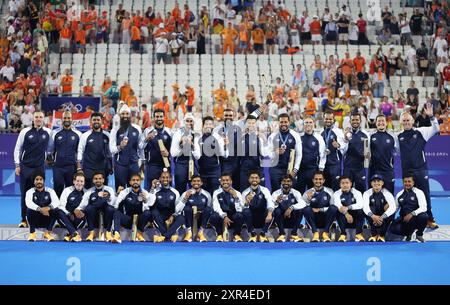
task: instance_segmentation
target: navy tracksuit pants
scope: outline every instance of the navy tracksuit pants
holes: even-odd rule
[[[72,185],[73,178],[75,173],[76,173],[76,165],[71,165],[62,167],[53,166],[53,181],[54,189],[58,197],[61,195],[65,187],[68,187]]]
[[[360,168],[356,169],[357,168],[352,168],[346,167],[348,168],[344,168],[344,175],[349,177],[352,179],[353,183],[353,187],[362,193],[366,192],[366,179],[367,179],[365,170],[364,168]]]
[[[34,187],[34,183],[33,179],[36,171],[43,172],[45,171],[44,166],[33,168],[22,165],[20,165],[20,180],[21,202],[21,215],[22,221],[26,220],[27,213],[27,209],[28,209],[25,203],[25,195],[28,190]]]
[[[104,227],[107,231],[111,231],[113,216],[114,218],[115,208],[107,204],[100,206],[92,204],[90,204],[85,208],[85,212],[89,231],[93,231],[98,224],[98,217],[100,212],[103,212],[104,217],[103,222],[104,220]]]
[[[256,227],[257,228],[262,228],[262,232],[265,234],[267,233],[272,222],[266,223],[265,220],[268,214],[267,210],[255,209],[247,208],[245,209],[244,209],[242,213],[244,218],[244,223],[246,224],[248,232],[250,233],[254,233]]]
[[[412,234],[417,229],[416,236],[422,236],[427,224],[428,218],[429,217],[427,213],[422,213],[416,216],[415,216],[407,223],[403,221],[403,217],[398,218],[393,221],[391,225],[390,230],[393,234],[407,236]]]
[[[113,217],[114,221],[114,231],[116,232],[120,232],[120,228],[123,227],[128,228],[126,229],[131,229],[133,220],[133,216],[128,215],[123,213],[120,211],[116,210]],[[138,220],[137,227],[139,231],[143,232],[146,224],[148,223],[149,219],[149,214],[151,215],[150,211],[145,211],[145,212],[139,215],[138,216]],[[149,213],[144,213],[147,212]]]
[[[318,167],[306,168],[304,168],[300,167],[300,169],[297,175],[296,189],[302,193],[304,193],[306,189],[309,189],[313,187],[313,183],[312,181],[314,174],[318,169]]]
[[[228,216],[233,222],[230,227],[233,231],[234,236],[235,235],[240,235],[240,233],[243,223],[244,218],[242,213],[238,212],[233,213],[235,214],[228,215]],[[210,222],[215,228],[217,234],[219,235],[223,234],[223,218],[221,218],[219,214],[215,212],[213,212],[210,218]]]
[[[177,232],[178,228],[184,225],[185,221],[183,216],[182,215],[178,215],[168,229],[167,228],[165,221],[169,219],[172,214],[170,211],[164,209],[160,210],[154,208],[151,212],[152,217],[155,224],[161,235],[168,239]]]
[[[201,211],[200,218],[200,228],[206,228],[207,225],[213,212],[211,208],[209,207],[199,208],[198,206],[198,211]],[[183,214],[184,214],[186,228],[192,228],[193,222],[193,211],[191,206],[186,205],[183,210]]]
[[[140,170],[137,162],[135,163],[130,163],[129,165],[125,166],[121,165],[115,161],[114,164],[114,169],[115,185],[116,191],[120,185],[121,186],[125,188],[128,186],[129,181],[132,174],[140,173]]]
[[[30,233],[34,233],[37,228],[46,228],[47,231],[52,231],[56,221],[60,221],[69,232],[72,236],[76,230],[68,218],[62,210],[58,209],[53,209],[49,211],[49,216],[45,216],[38,212],[31,209],[27,209],[27,220],[29,224],[30,229]]]
[[[383,237],[385,236],[388,229],[394,218],[394,215],[391,215],[391,216],[383,220],[383,224],[380,226],[375,226],[371,217],[367,216],[366,217],[367,221],[370,226],[371,231],[371,235],[374,236],[379,235]]]
[[[351,224],[348,223],[346,218],[345,217],[343,213],[337,212],[337,216],[336,217],[338,224],[340,228],[341,235],[346,234],[346,229],[349,228],[355,228],[356,230],[356,234],[361,234],[364,221],[364,213],[362,209],[358,209],[360,210],[349,210],[348,212],[353,218],[353,223]]]
[[[309,205],[302,210],[306,220],[311,227],[312,232],[314,233],[318,231],[318,228],[323,228],[325,232],[329,231],[331,225],[335,219],[338,212],[337,206],[330,205],[326,212],[321,212],[315,213]]]
[[[325,177],[325,181],[324,185],[330,188],[334,191],[335,191],[339,190],[340,186],[340,181],[339,181],[341,174],[341,166],[342,165],[339,164],[335,165],[331,165],[325,166],[324,171]]]
[[[303,210],[293,210],[291,213],[290,218],[286,218],[284,217],[285,209],[284,209],[280,206],[274,209],[274,218],[278,228],[280,236],[281,235],[286,235],[285,228],[286,227],[288,228],[292,228],[291,235],[297,235],[297,232],[301,222],[303,215]]]
[[[189,184],[189,176],[188,178],[189,170],[189,162],[187,161],[178,161],[176,162],[175,163],[175,188],[180,194],[184,193],[187,189],[187,185]],[[194,174],[198,174],[198,168],[196,162],[194,162]]]

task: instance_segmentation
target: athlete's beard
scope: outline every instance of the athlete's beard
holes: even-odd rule
[[[94,123],[93,126],[94,129],[97,130],[101,128],[101,124],[99,123]]]
[[[63,125],[65,128],[69,128],[72,124],[73,123],[69,121],[65,121],[64,123],[63,121]]]
[[[120,126],[123,128],[127,128],[129,127],[131,123],[129,118],[120,118]]]
[[[163,125],[164,124],[164,120],[156,120],[155,122],[157,126],[158,127]]]

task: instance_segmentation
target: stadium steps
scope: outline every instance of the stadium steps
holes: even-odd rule
[[[17,228],[16,226],[8,225],[0,225],[0,240],[9,240],[22,241],[27,240],[29,233],[29,229],[25,228]],[[450,241],[450,225],[442,225],[439,229],[431,231],[426,230],[424,236],[425,240],[430,241]],[[67,231],[65,229],[55,228],[53,232],[56,239],[62,241]],[[210,241],[215,241],[216,234],[214,229],[205,229],[205,237]],[[300,236],[304,237],[306,242],[309,242],[312,237],[311,231],[308,229],[300,229]],[[131,231],[126,229],[121,229],[121,236],[123,241],[128,241],[131,235]],[[152,228],[145,231],[145,236],[148,241],[152,241],[156,230]],[[269,232],[268,237],[271,241],[278,236],[278,229],[271,229]],[[401,241],[402,237],[396,235],[388,234],[386,239],[389,241]],[[37,240],[43,240],[43,230],[38,229],[36,230],[37,236]],[[355,230],[353,229],[348,229],[350,240],[354,240]],[[243,229],[241,235],[244,240],[248,240],[248,234],[246,229]],[[184,236],[184,230],[182,227],[179,231],[179,241],[181,241]],[[367,240],[370,236],[370,230],[364,229],[364,235]],[[87,237],[87,230],[82,228],[82,235],[83,239]],[[338,231],[332,231],[331,237],[339,233]],[[286,229],[288,236],[287,234],[288,239],[290,235],[290,229]]]

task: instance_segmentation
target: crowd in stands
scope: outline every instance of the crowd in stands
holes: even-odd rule
[[[426,7],[416,8],[412,17],[403,12],[392,12],[388,6],[382,9],[380,23],[374,36],[367,36],[368,23],[362,14],[354,21],[347,6],[326,8],[321,16],[311,15],[305,10],[299,17],[289,12],[281,1],[263,1],[264,5],[259,11],[254,11],[254,1],[218,1],[211,11],[204,5],[199,12],[194,12],[185,4],[176,4],[172,10],[165,12],[155,12],[151,6],[145,12],[125,10],[120,3],[113,16],[85,0],[80,4],[51,1],[11,0],[0,31],[0,131],[18,132],[21,128],[31,125],[31,114],[40,107],[40,96],[71,96],[74,78],[67,69],[62,76],[53,71],[47,71],[46,60],[52,45],[60,52],[85,53],[86,45],[112,42],[129,44],[132,52],[142,53],[142,44],[154,44],[155,61],[178,64],[181,53],[192,54],[205,54],[210,35],[220,35],[224,54],[273,54],[276,47],[279,53],[298,54],[306,44],[373,44],[381,46],[371,58],[366,58],[359,53],[353,59],[348,52],[344,58],[316,56],[313,65],[306,67],[298,63],[290,81],[276,79],[271,85],[270,94],[271,101],[260,121],[269,124],[281,112],[291,113],[296,123],[306,116],[316,116],[324,110],[333,110],[342,126],[349,113],[356,110],[362,114],[368,127],[373,127],[373,121],[380,112],[391,121],[396,120],[403,111],[409,111],[416,119],[417,126],[423,126],[430,123],[421,114],[423,106],[417,84],[412,81],[405,92],[389,92],[385,89],[393,75],[434,76],[436,89],[426,97],[426,102],[431,103],[442,123],[448,120],[448,90],[450,85],[449,32],[450,11],[446,1],[426,1]],[[174,126],[187,111],[196,111],[203,115],[201,107],[194,107],[195,97],[194,89],[188,85],[182,90],[175,84],[173,97],[152,97],[158,102],[148,107],[139,101],[129,83],[120,84],[107,77],[100,88],[94,88],[88,79],[82,87],[81,96],[94,96],[99,92],[102,99],[101,111],[105,117],[105,126],[110,127],[120,100],[131,106],[136,122],[149,125],[148,111],[160,107],[168,107],[167,123]],[[240,100],[235,89],[228,90],[221,84],[216,84],[219,88],[212,93],[214,104],[210,110],[219,121],[224,108],[231,107],[243,117],[261,105],[251,85],[244,100]],[[432,38],[414,46],[412,35],[426,35]],[[405,54],[395,52],[394,45],[411,45]],[[382,45],[389,46],[387,52],[383,52]]]

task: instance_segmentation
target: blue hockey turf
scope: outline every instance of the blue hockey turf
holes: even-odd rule
[[[208,243],[204,244],[192,243],[136,244],[125,242],[119,245],[102,243],[51,243],[41,242],[31,243],[20,241],[0,241],[0,284],[450,284],[450,242],[430,242],[423,244],[410,243],[364,244],[348,243],[312,244],[276,243],[264,244],[234,243]],[[19,217],[19,197],[0,197],[0,224],[17,224]],[[434,212],[440,224],[450,224],[450,200],[446,198],[433,198]],[[70,271],[74,260],[80,263],[81,282],[69,281],[66,274]],[[380,264],[380,281],[369,281],[367,275],[374,261]]]
[[[4,241],[0,243],[0,284],[239,284],[399,284],[450,284],[450,242],[430,242],[423,244],[410,243],[362,244],[349,243],[345,244],[332,243],[328,244],[264,244],[232,243],[220,244],[214,243],[200,244],[196,243],[158,244],[147,243],[143,244],[124,243],[119,245],[100,243],[81,243],[77,244],[36,242]],[[71,258],[79,259],[81,282],[68,282],[67,275],[72,265],[67,266]],[[380,281],[370,282],[367,276],[372,265],[371,261],[379,262],[380,270]]]

